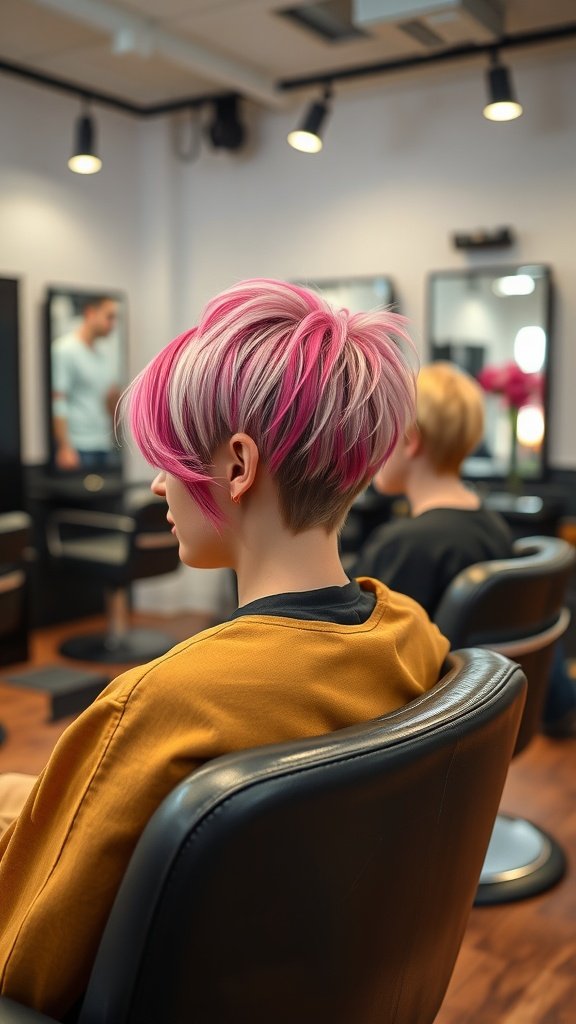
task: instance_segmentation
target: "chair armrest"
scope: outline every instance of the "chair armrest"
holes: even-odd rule
[[[0,1024],[56,1024],[54,1019],[43,1014],[38,1011],[22,1005],[0,995]]]
[[[86,527],[101,531],[108,531],[130,533],[134,532],[136,525],[135,520],[130,516],[115,513],[87,510],[61,510],[51,515],[46,528],[46,537],[49,553],[54,557],[59,557],[62,552],[62,538],[61,527],[66,526],[75,526]]]
[[[17,570],[4,574],[0,573],[0,594],[13,591],[24,586],[26,579],[25,573],[19,570]]]

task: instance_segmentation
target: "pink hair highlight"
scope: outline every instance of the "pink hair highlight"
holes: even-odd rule
[[[384,461],[415,416],[415,388],[414,351],[402,316],[386,311],[353,314],[334,309],[319,295],[297,285],[267,279],[244,281],[208,302],[196,328],[179,336],[161,351],[136,378],[127,392],[129,422],[134,437],[147,461],[184,481],[203,513],[217,526],[222,518],[212,492],[211,461],[215,449],[237,431],[252,436],[270,473],[276,477],[281,491],[283,480],[322,481],[344,499],[361,491]]]

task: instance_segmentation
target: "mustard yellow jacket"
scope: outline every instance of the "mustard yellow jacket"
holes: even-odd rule
[[[100,937],[129,857],[149,817],[177,783],[205,761],[232,751],[294,738],[323,734],[383,714],[410,701],[435,683],[449,646],[418,604],[373,580],[361,580],[362,587],[376,593],[375,607],[367,622],[351,626],[262,615],[242,616],[200,633],[149,664],[129,670],[113,681],[93,704],[63,734],[20,815],[0,841],[0,990],[5,994],[52,1015],[61,1016],[76,1002],[85,987]]]

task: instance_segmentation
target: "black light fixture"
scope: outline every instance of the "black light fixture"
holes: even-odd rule
[[[84,97],[82,112],[75,123],[74,145],[72,154],[68,161],[68,167],[75,173],[87,175],[96,173],[102,168],[102,161],[96,153],[96,124],[89,111],[88,99]]]
[[[491,66],[487,71],[488,101],[483,110],[484,118],[495,121],[508,121],[520,117],[523,112],[521,104],[517,101],[511,81],[511,77],[508,68],[501,63],[497,52],[493,51],[491,55]]]
[[[331,86],[326,86],[322,100],[313,102],[309,107],[300,125],[288,134],[287,141],[292,147],[302,152],[311,153],[318,153],[322,148],[323,144],[321,132],[325,121],[330,111],[330,100],[332,96]]]
[[[234,95],[214,99],[213,116],[207,130],[208,137],[215,148],[231,150],[239,150],[245,142],[245,128],[240,118],[239,103],[239,97]]]

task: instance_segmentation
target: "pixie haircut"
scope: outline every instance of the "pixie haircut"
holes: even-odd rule
[[[389,312],[349,313],[332,308],[320,295],[296,285],[266,278],[243,281],[209,301],[196,327],[176,338],[161,351],[137,377],[126,394],[129,427],[142,453],[149,463],[181,479],[204,515],[217,527],[224,519],[214,496],[214,480],[210,473],[214,451],[237,432],[245,432],[256,442],[262,461],[277,484],[280,508],[286,526],[295,533],[319,525],[329,531],[340,526],[353,499],[368,483],[415,417],[415,354],[402,317]]]
[[[417,421],[428,457],[439,471],[446,472],[457,472],[463,461],[478,445],[482,438],[484,429],[484,402],[482,389],[469,374],[450,363],[439,361],[421,368],[417,383]]]

